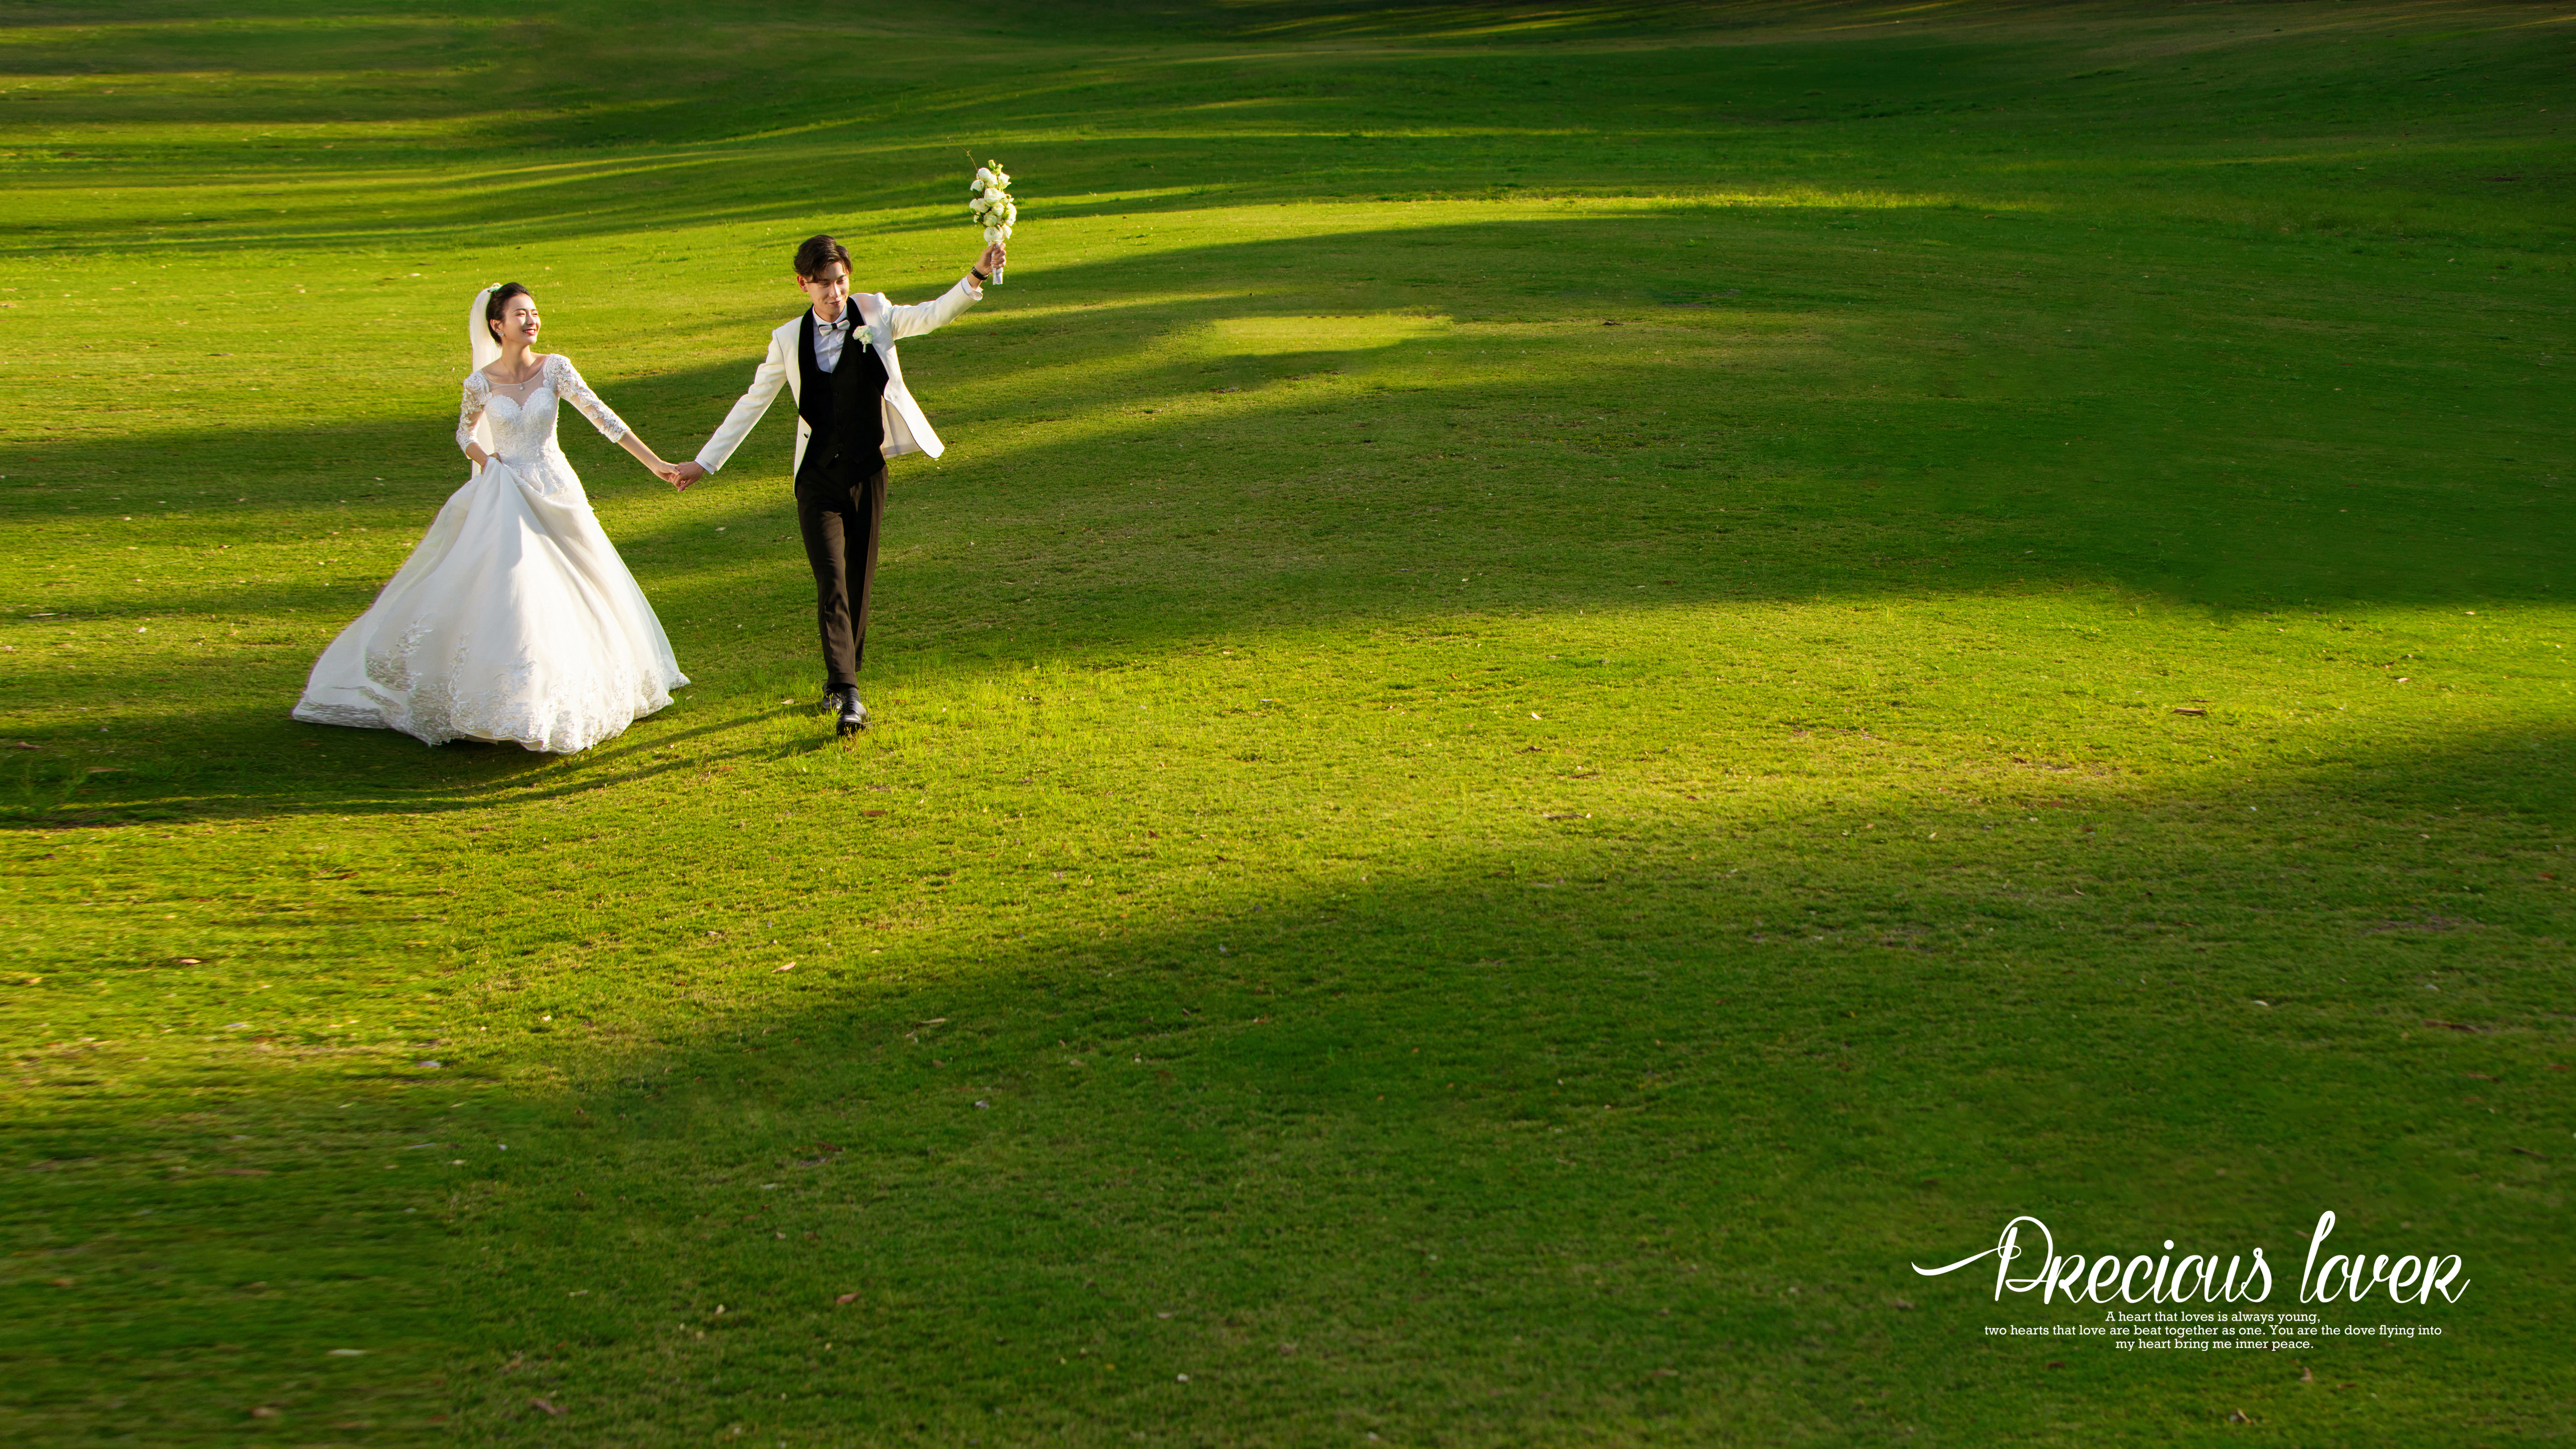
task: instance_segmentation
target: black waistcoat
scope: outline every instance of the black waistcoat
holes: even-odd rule
[[[852,308],[843,314],[852,324],[833,372],[821,372],[815,351],[816,321],[811,311],[805,312],[800,330],[800,384],[797,411],[810,430],[805,458],[797,480],[800,485],[808,478],[853,485],[883,467],[882,398],[888,375]]]

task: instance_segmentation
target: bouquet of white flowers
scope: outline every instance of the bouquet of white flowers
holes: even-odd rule
[[[1012,179],[997,159],[977,169],[970,184],[970,213],[981,227],[987,244],[1008,242],[1016,217],[1016,206],[1008,190]],[[997,286],[1002,280],[1001,269],[997,268],[992,279]]]

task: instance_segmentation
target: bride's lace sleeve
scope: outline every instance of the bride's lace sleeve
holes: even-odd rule
[[[482,416],[488,399],[488,384],[478,369],[469,373],[464,381],[460,415],[455,437],[461,452],[473,443],[473,429]]]
[[[571,403],[611,442],[621,441],[630,431],[620,418],[590,389],[568,359],[561,354],[551,354],[547,364],[554,372],[555,389],[559,397]]]

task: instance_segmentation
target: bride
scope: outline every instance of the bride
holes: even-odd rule
[[[320,657],[292,717],[303,722],[400,730],[433,745],[456,739],[517,743],[532,751],[575,753],[619,734],[630,723],[671,703],[670,689],[687,684],[654,612],[597,522],[556,436],[557,402],[569,402],[608,438],[670,482],[679,472],[652,452],[588,387],[564,355],[533,353],[541,322],[533,295],[516,282],[482,291],[468,319],[475,367],[465,380],[457,441],[475,465],[469,482],[450,497],[421,541],[368,609]]]

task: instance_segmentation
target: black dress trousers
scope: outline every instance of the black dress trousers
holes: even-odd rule
[[[875,464],[863,477],[851,478],[855,469],[836,457],[819,468],[810,464],[797,478],[796,495],[801,534],[817,588],[817,620],[827,674],[827,691],[854,687],[862,660],[886,494],[887,474],[882,458],[860,460]]]

